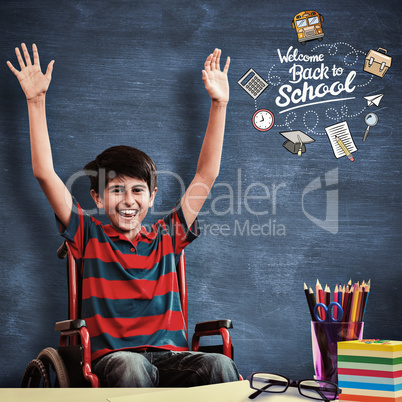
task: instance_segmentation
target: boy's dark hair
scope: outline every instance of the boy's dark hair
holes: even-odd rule
[[[152,159],[145,153],[133,147],[121,145],[112,147],[107,149],[97,156],[95,160],[88,163],[84,168],[85,174],[89,177],[91,190],[93,190],[98,194],[102,193],[110,179],[123,175],[143,180],[147,183],[150,194],[157,187],[157,174],[156,167]]]

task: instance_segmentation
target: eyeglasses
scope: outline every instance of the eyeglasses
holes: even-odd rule
[[[291,380],[281,375],[270,373],[257,372],[252,374],[250,381],[250,388],[257,390],[253,394],[249,396],[250,399],[254,399],[263,392],[276,393],[284,393],[289,387],[297,387],[300,394],[305,397],[317,400],[328,401],[335,400],[341,391],[336,384],[328,381],[314,380],[301,380],[297,381]]]

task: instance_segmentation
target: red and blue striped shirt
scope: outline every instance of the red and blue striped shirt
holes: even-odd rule
[[[169,215],[155,223],[149,232],[143,227],[133,242],[113,229],[110,225],[103,225],[84,211],[74,199],[73,212],[67,229],[59,222],[61,234],[68,240],[82,278],[82,317],[86,321],[91,339],[91,352],[93,360],[113,351],[149,347],[179,351],[188,350],[185,322],[180,303],[176,266],[180,254],[184,247],[197,237],[198,228],[197,220],[192,228],[188,228],[179,202]]]

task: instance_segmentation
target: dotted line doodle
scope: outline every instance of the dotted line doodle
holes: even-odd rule
[[[319,121],[319,117],[317,112],[313,110],[307,110],[303,115],[303,120],[304,126],[305,126],[308,133],[313,133],[317,126]],[[309,127],[309,125],[307,121],[307,117],[309,114],[313,114],[315,117],[315,124],[311,127]]]
[[[268,73],[267,81],[270,85],[275,86],[281,85],[282,84],[282,80],[280,76],[276,75],[271,76],[272,71],[275,66],[275,64],[273,64],[270,69]],[[276,80],[276,82],[274,81],[272,80]]]
[[[367,109],[367,106],[364,106],[360,111],[353,114],[349,114],[348,111],[348,107],[345,105],[343,105],[340,110],[340,112],[334,108],[328,108],[325,113],[327,118],[333,120],[338,120],[346,118],[351,118],[356,117],[362,113]],[[329,112],[334,112],[335,116],[336,117],[331,116]]]
[[[356,64],[359,59],[359,53],[366,55],[363,51],[356,49],[351,45],[345,42],[336,42],[338,43],[330,44],[319,44],[311,49],[311,51],[313,51],[320,47],[329,47],[328,53],[332,56],[336,55],[338,52],[338,45],[341,45],[346,46],[351,48],[351,51],[345,55],[344,60],[344,64],[348,66],[352,66]],[[347,61],[348,56],[353,55],[354,53],[355,59],[352,63]],[[331,51],[333,48],[334,52],[332,53]]]
[[[338,53],[338,46],[342,45],[351,48],[350,52],[345,55],[343,62],[346,66],[351,67],[355,65],[359,60],[359,54],[362,54],[365,58],[366,53],[360,50],[356,49],[351,45],[345,42],[339,42],[332,44],[319,44],[310,50],[313,51],[320,47],[329,47],[328,52],[332,57]],[[364,87],[370,84],[373,79],[373,76],[370,76],[367,82],[362,84],[356,84],[357,87]],[[354,55],[355,59],[352,61],[348,61],[348,58]],[[332,48],[334,51],[333,53],[331,52]]]
[[[286,115],[284,124],[280,125],[279,124],[275,124],[275,127],[281,128],[282,127],[286,128],[290,131],[292,130],[291,125],[292,123],[296,121],[297,115],[295,112],[290,112]]]
[[[372,74],[369,78],[369,79],[366,83],[362,84],[356,84],[357,87],[364,87],[370,84],[373,79],[373,78]]]

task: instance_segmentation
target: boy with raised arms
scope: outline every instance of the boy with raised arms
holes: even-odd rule
[[[234,362],[225,356],[188,351],[184,318],[181,310],[175,266],[181,251],[198,236],[197,216],[219,173],[229,92],[227,75],[230,58],[221,71],[220,64],[221,51],[217,49],[206,59],[202,76],[205,87],[211,98],[210,115],[194,178],[181,199],[166,217],[157,221],[148,232],[141,224],[154,201],[157,191],[156,165],[146,154],[133,147],[117,146],[105,150],[83,168],[91,181],[91,195],[98,208],[104,208],[110,224],[104,225],[86,213],[72,196],[54,170],[46,119],[45,98],[51,79],[54,61],[49,62],[45,75],[41,70],[37,46],[33,44],[33,64],[26,45],[22,43],[21,50],[15,49],[20,69],[19,71],[8,61],[8,66],[18,79],[27,99],[28,108],[33,172],[55,213],[61,234],[68,240],[82,278],[82,316],[85,320],[91,337],[92,371],[99,376],[102,386],[115,387],[191,386],[238,380],[239,376]]]

